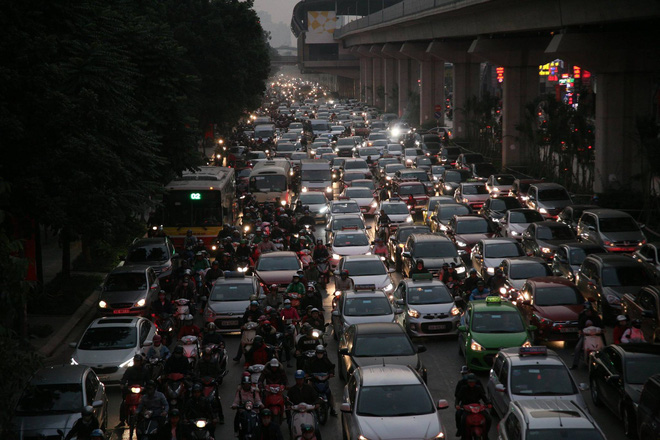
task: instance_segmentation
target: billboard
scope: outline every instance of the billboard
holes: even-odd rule
[[[337,25],[337,19],[335,11],[308,11],[308,23],[305,41],[308,44],[326,44],[335,42],[333,35]]]

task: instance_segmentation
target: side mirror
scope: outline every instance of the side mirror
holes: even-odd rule
[[[401,254],[402,257],[407,258],[411,258],[411,253],[408,251],[403,251]]]
[[[589,390],[589,385],[586,383],[580,383],[578,386],[579,390],[581,391],[585,391]]]
[[[92,407],[97,408],[102,407],[104,405],[104,401],[102,400],[96,400],[92,402]]]
[[[349,352],[348,348],[342,348],[338,350],[339,354],[344,355],[349,355]]]
[[[529,325],[528,328],[529,331],[532,332],[536,331],[538,329],[537,326],[533,325]]]
[[[458,331],[463,332],[467,332],[467,326],[463,325],[459,325],[457,328]]]
[[[620,380],[620,375],[616,374],[613,374],[606,378],[606,382],[615,382]]]
[[[427,347],[424,345],[420,345],[422,344],[418,345],[417,346],[417,353],[422,353],[427,351]]]
[[[499,384],[495,385],[495,390],[499,392],[504,392],[506,391],[506,387],[502,384]]]
[[[339,311],[337,310],[333,310],[332,312],[332,316],[339,317],[340,315]]]
[[[77,342],[70,342],[69,345],[69,347],[74,348],[78,347],[77,346]]]
[[[396,271],[396,269],[394,268],[389,268],[388,271],[388,273],[395,273]]]
[[[395,315],[398,315],[403,314],[403,310],[399,308],[396,308],[395,311]]]
[[[595,231],[595,227],[591,225],[590,225],[586,228],[590,231]]]
[[[349,413],[351,412],[351,408],[349,403],[342,403],[340,406],[340,411],[343,412]]]
[[[448,401],[444,399],[440,399],[437,403],[437,409],[442,410],[447,409],[449,406]]]

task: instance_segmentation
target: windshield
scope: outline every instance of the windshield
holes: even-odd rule
[[[629,384],[636,384],[641,385],[645,383],[648,378],[660,372],[660,363],[657,355],[635,354],[635,355],[626,357],[626,382]]]
[[[655,283],[654,278],[642,265],[635,265],[633,266],[619,266],[617,267],[609,266],[602,268],[602,285],[606,287],[629,286],[643,286]]]
[[[346,228],[357,227],[357,229],[364,230],[365,226],[363,222],[360,218],[348,218],[344,219],[335,219],[333,222],[333,230],[340,230]]]
[[[137,263],[153,261],[166,261],[169,257],[169,253],[165,245],[155,244],[156,245],[143,246],[130,249],[126,259],[127,262]]]
[[[380,150],[376,148],[362,148],[358,150],[360,156],[362,157],[372,156],[372,158],[377,157],[375,156],[380,156]]]
[[[359,213],[360,209],[356,202],[352,202],[350,203],[336,203],[332,204],[331,213],[335,214],[338,213]]]
[[[511,175],[496,175],[495,178],[496,183],[500,185],[512,185],[515,180],[515,177]]]
[[[539,226],[536,231],[537,239],[544,240],[567,240],[576,238],[571,228],[567,226],[565,227],[558,226],[552,227]]]
[[[429,181],[429,177],[427,173],[424,171],[420,171],[418,172],[407,172],[401,175],[402,180],[403,179],[407,179],[412,178],[417,179],[420,181]]]
[[[334,157],[332,161],[332,166],[335,167],[342,167],[345,162],[345,158]]]
[[[369,240],[363,232],[358,234],[337,234],[333,242],[333,247],[352,246],[366,246],[370,244]]]
[[[163,219],[162,224],[166,226],[188,227],[195,226],[218,226],[222,224],[222,198],[227,196],[223,192],[215,190],[171,190],[164,197],[162,210],[158,211],[163,214]]]
[[[514,279],[524,279],[536,277],[551,276],[552,274],[550,270],[546,264],[540,263],[521,263],[517,264],[512,262],[509,268],[509,278]]]
[[[353,186],[356,187],[360,187],[367,188],[371,190],[375,190],[375,186],[373,181],[369,180],[361,179],[356,179],[361,181],[357,182],[359,181],[353,181]]]
[[[485,311],[482,311],[473,313],[472,322],[472,331],[478,333],[517,333],[524,332],[525,328],[519,312],[515,311],[495,311],[491,312]]]
[[[253,191],[262,192],[271,192],[275,191],[279,192],[287,190],[287,186],[286,177],[282,175],[259,175],[250,178],[250,186]]]
[[[368,169],[368,166],[365,160],[352,160],[352,161],[348,161],[344,163],[344,167],[346,170],[355,169]]]
[[[372,417],[386,417],[409,416],[425,414],[431,414],[435,412],[434,406],[424,385],[420,384],[412,385],[400,385],[372,386],[362,387],[357,402],[357,407],[356,411],[358,415]]]
[[[344,316],[375,316],[390,315],[393,313],[389,301],[385,296],[381,297],[376,297],[370,296],[366,298],[360,297],[358,293],[356,296],[347,298],[344,305]]]
[[[443,285],[428,285],[430,286],[416,287],[409,288],[407,294],[407,301],[409,305],[438,304],[445,304],[452,303],[454,300],[448,289]]]
[[[17,415],[46,415],[51,414],[74,413],[80,412],[83,403],[82,388],[79,383],[69,383],[65,384],[60,384],[28,385],[25,389],[17,406],[16,411]]]
[[[77,349],[86,350],[122,350],[131,348],[136,346],[137,342],[137,331],[135,327],[98,327],[88,329],[84,335]]]
[[[363,180],[366,176],[365,177],[365,172],[347,172],[343,175],[342,179],[345,183],[347,182],[351,182],[355,180]]]
[[[596,253],[602,253],[605,251],[600,248],[570,248],[570,263],[573,265],[581,265],[584,261],[588,255]]]
[[[291,143],[280,143],[282,144],[278,144],[276,151],[279,152],[291,152],[295,151],[295,145]]]
[[[429,233],[431,232],[429,227],[423,226],[425,227],[402,228],[397,229],[397,242],[401,243],[405,243],[409,236],[414,233],[420,234],[425,233]]]
[[[384,210],[387,215],[393,215],[408,214],[409,212],[408,208],[405,204],[401,203],[401,204],[397,203],[395,204],[386,204],[381,206],[381,209]]]
[[[350,198],[373,198],[373,194],[370,189],[362,188],[355,188],[353,189],[347,189],[346,192],[346,196]]]
[[[438,207],[439,215],[440,220],[447,220],[451,219],[455,215],[465,215],[470,213],[470,209],[464,205],[453,205],[449,204],[447,205],[441,205]]]
[[[445,258],[456,257],[458,256],[457,251],[453,243],[448,241],[421,242],[416,243],[413,253],[413,258]]]
[[[383,263],[379,260],[358,260],[348,261],[344,263],[343,269],[348,270],[351,277],[360,276],[385,275],[387,271]]]
[[[131,291],[143,290],[147,289],[147,279],[145,273],[116,273],[108,275],[108,276],[104,285],[104,292]]]
[[[379,140],[383,140],[388,138],[387,137],[386,134],[382,133],[374,133],[369,136],[369,141]]]
[[[618,232],[639,231],[639,227],[635,221],[630,217],[616,217],[612,218],[599,218],[599,228],[601,232]]]
[[[287,256],[279,256],[276,258],[271,257],[265,258],[260,258],[257,268],[257,270],[262,271],[296,271],[300,269],[299,261],[297,257]]]
[[[354,350],[353,355],[359,357],[403,356],[413,356],[416,352],[408,338],[402,333],[396,334],[373,334],[359,335],[354,344]]]
[[[556,428],[550,429],[531,429],[526,432],[526,439],[533,440],[583,440],[604,440],[600,432],[595,429]],[[556,418],[558,411],[552,411],[550,417]]]
[[[387,174],[394,173],[399,170],[404,169],[405,169],[405,166],[402,164],[397,164],[387,164],[385,167],[385,171]]]
[[[494,211],[505,211],[511,209],[520,208],[521,206],[517,199],[512,197],[508,197],[504,198],[500,198],[492,199],[490,204],[490,208]]]
[[[475,174],[480,177],[488,177],[493,174],[497,171],[494,166],[489,163],[477,163],[474,167]]]
[[[561,188],[555,189],[549,189],[543,190],[538,192],[538,201],[561,201],[570,200],[569,196],[565,189]]]
[[[584,303],[584,299],[577,289],[575,287],[567,286],[556,286],[558,287],[537,288],[534,295],[534,301],[537,306],[548,306],[571,305],[579,305]]]
[[[387,147],[388,152],[392,153],[393,152],[401,152],[402,150],[402,146],[397,144],[388,144]]]
[[[566,367],[562,365],[525,365],[512,367],[511,371],[510,388],[513,394],[529,396],[539,396],[572,395],[577,394],[577,390]]]
[[[431,165],[431,161],[430,158],[423,156],[425,157],[418,157],[416,161],[417,166],[423,165],[427,165],[429,166]],[[427,177],[426,173],[423,174]]]
[[[483,185],[464,185],[462,191],[463,195],[474,195],[489,194],[488,190],[486,189],[485,185],[481,184]]]
[[[451,170],[453,171],[446,171],[444,177],[444,181],[447,182],[455,182],[453,183],[465,182],[469,177],[469,173],[465,172],[457,171]]]
[[[517,243],[495,243],[491,244],[487,244],[485,247],[484,256],[486,258],[502,258],[523,256],[524,254],[521,246]]]
[[[455,234],[481,234],[493,232],[489,222],[485,219],[472,220],[462,221],[459,219],[457,219],[456,228]]]
[[[403,186],[399,186],[398,191],[399,195],[425,195],[426,193],[425,187],[422,185],[401,185]]]
[[[327,200],[325,196],[321,193],[313,193],[307,192],[309,193],[302,193],[299,197],[299,199],[302,203],[304,205],[327,204]]]
[[[252,283],[231,284],[219,283],[214,285],[211,295],[210,301],[246,301],[250,299],[250,296],[254,294],[254,288]]]
[[[328,169],[320,169],[313,170],[303,169],[301,172],[301,180],[305,181],[328,182],[331,181],[331,171]]]
[[[341,138],[337,140],[336,145],[339,146],[355,146],[355,142],[352,138],[348,137],[350,138]]]
[[[515,224],[520,223],[529,223],[543,221],[544,219],[542,215],[537,211],[527,210],[529,211],[518,211],[510,212],[509,223]]]

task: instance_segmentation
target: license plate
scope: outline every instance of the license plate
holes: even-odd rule
[[[125,314],[130,313],[130,309],[126,308],[122,309],[117,309],[113,310],[113,314]]]
[[[568,327],[570,328],[561,328],[560,331],[562,333],[567,333],[576,332],[579,330],[576,328],[572,328]]]
[[[429,325],[428,328],[430,330],[444,330],[446,329],[446,325],[442,324],[438,324],[440,325]]]
[[[221,321],[221,326],[224,327],[237,327],[238,325],[238,321]]]

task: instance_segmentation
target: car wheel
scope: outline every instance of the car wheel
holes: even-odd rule
[[[592,400],[595,406],[601,407],[603,404],[600,397],[600,391],[597,384],[596,380],[592,377],[590,380],[590,392]]]
[[[629,438],[636,438],[636,425],[635,421],[634,416],[628,405],[624,405],[622,412],[622,416],[624,427],[624,431],[625,435]]]

